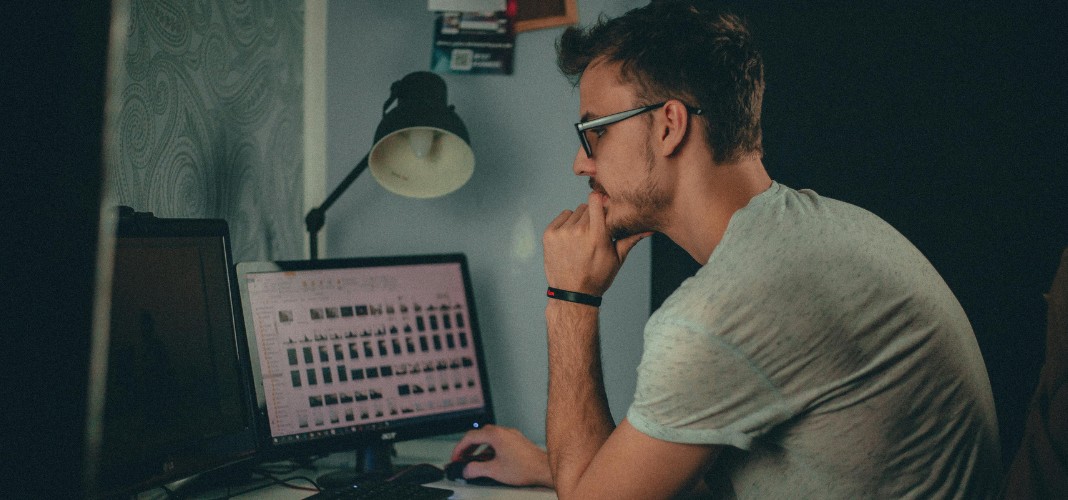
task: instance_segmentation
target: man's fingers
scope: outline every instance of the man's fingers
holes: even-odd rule
[[[587,204],[580,204],[574,211],[568,221],[571,223],[577,223],[583,220],[588,212],[589,208]]]
[[[605,232],[605,215],[603,205],[603,199],[601,194],[593,191],[588,195],[588,201],[590,217],[590,226],[592,231],[596,234],[600,234]]]
[[[493,477],[495,466],[492,460],[483,462],[477,461],[472,461],[467,464],[462,472],[463,478],[489,477]]]
[[[455,446],[451,455],[450,461],[456,461],[472,451],[479,446],[485,444],[489,444],[492,436],[487,428],[468,431]]]
[[[557,228],[565,223],[571,216],[573,212],[570,210],[563,210],[557,217],[552,220],[548,226],[549,229]]]

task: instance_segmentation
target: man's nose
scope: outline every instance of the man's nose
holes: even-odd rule
[[[584,176],[593,176],[595,172],[593,160],[587,157],[584,148],[580,146],[577,150],[573,163],[573,171],[575,175]]]

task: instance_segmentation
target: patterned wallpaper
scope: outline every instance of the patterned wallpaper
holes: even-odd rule
[[[224,218],[229,223],[235,261],[301,258],[303,245],[303,119],[303,0],[132,0],[119,127],[120,170],[110,177],[118,203],[163,217]]]

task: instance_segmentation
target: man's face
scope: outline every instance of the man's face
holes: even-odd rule
[[[671,199],[670,183],[657,168],[657,159],[651,144],[653,130],[650,125],[650,116],[642,115],[611,124],[603,128],[586,132],[593,150],[593,158],[588,158],[583,148],[579,146],[573,166],[576,175],[587,176],[592,190],[602,195],[606,214],[606,223],[612,237],[617,239],[642,232],[659,230],[662,219]],[[636,102],[633,88],[619,81],[619,63],[595,61],[584,72],[579,85],[581,121],[585,121],[623,111],[651,103]],[[654,109],[650,114],[660,112]]]

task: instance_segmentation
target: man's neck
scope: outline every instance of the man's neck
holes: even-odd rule
[[[748,204],[751,199],[769,188],[772,182],[758,155],[752,155],[731,163],[719,164],[712,163],[680,165],[679,182],[671,211],[671,218],[662,232],[684,249],[703,266],[722,238],[734,213]]]

